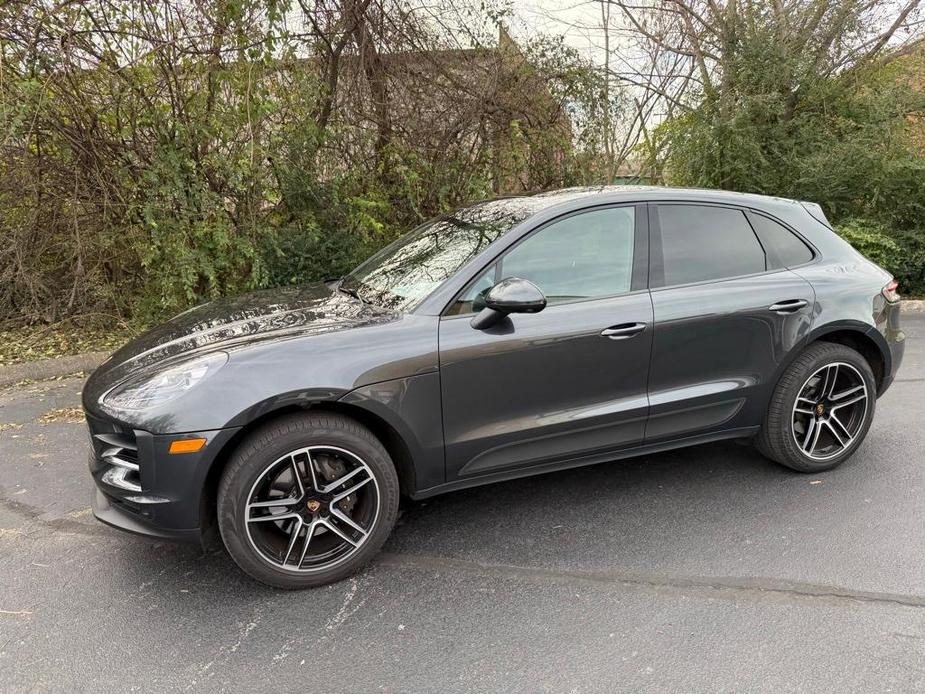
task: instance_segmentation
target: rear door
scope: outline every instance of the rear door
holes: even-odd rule
[[[643,441],[647,408],[646,386],[652,336],[652,308],[646,285],[648,246],[646,205],[597,208],[557,219],[530,233],[477,276],[441,319],[439,338],[447,481],[599,454]],[[476,330],[470,325],[481,292],[512,275],[533,281],[547,295],[548,306],[537,314],[513,314],[488,330]]]
[[[783,267],[774,253],[767,254],[748,219],[753,213],[733,207],[684,203],[650,204],[651,250],[650,283],[655,325],[649,386],[650,412],[645,439],[650,442],[698,433],[759,425],[773,386],[777,368],[786,355],[806,338],[810,328],[815,292],[805,280]],[[810,260],[813,253],[803,245]]]

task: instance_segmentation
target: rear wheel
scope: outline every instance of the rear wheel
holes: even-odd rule
[[[853,349],[838,344],[819,342],[808,347],[784,373],[773,394],[757,444],[763,454],[781,464],[801,472],[818,472],[834,468],[851,456],[866,436],[874,414],[876,399],[876,390],[873,374],[866,360]]]
[[[353,420],[337,414],[308,413],[286,416],[255,431],[234,453],[220,483],[218,498],[218,523],[223,540],[234,561],[256,580],[281,588],[304,588],[336,581],[356,571],[376,553],[390,533],[397,514],[399,495],[398,479],[390,457],[373,434]]]

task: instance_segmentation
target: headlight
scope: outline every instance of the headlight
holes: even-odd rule
[[[224,352],[214,352],[199,358],[184,362],[153,374],[148,374],[135,378],[131,378],[104,394],[99,405],[110,414],[117,414],[121,412],[146,410],[164,404],[185,392],[216,371],[228,361],[228,355]]]

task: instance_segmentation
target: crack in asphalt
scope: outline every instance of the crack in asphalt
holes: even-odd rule
[[[65,517],[49,518],[41,518],[45,511],[10,498],[0,495],[0,507],[30,522],[34,522],[53,530],[61,530],[80,535],[95,536],[106,536],[111,535],[108,529],[102,526],[98,527]]]
[[[861,591],[837,586],[764,578],[704,577],[645,575],[611,570],[599,571],[584,571],[480,562],[436,556],[388,553],[383,552],[373,562],[384,566],[435,571],[455,571],[475,575],[522,580],[586,585],[595,587],[618,586],[660,590],[716,592],[718,597],[732,598],[743,595],[754,598],[774,598],[818,600],[897,606],[913,608],[925,608],[925,596],[872,591]]]

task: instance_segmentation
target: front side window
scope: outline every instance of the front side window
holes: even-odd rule
[[[661,245],[662,277],[653,271],[652,286],[667,286],[721,279],[762,272],[766,269],[765,254],[744,213],[734,209],[701,205],[666,204],[657,206],[657,211],[660,230],[660,243],[655,243],[656,248]]]
[[[481,309],[483,297],[493,285],[505,278],[517,277],[531,281],[542,290],[550,304],[574,300],[608,296],[627,292],[631,289],[634,245],[635,207],[620,207],[596,210],[572,215],[541,228],[513,247],[479,276],[449,309],[448,314],[470,313]]]

